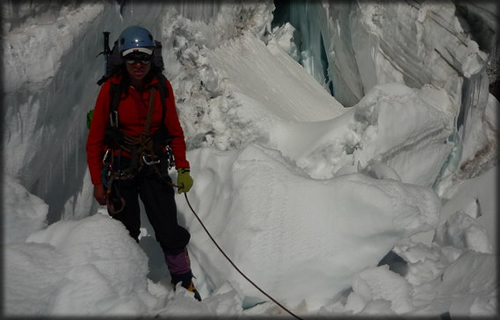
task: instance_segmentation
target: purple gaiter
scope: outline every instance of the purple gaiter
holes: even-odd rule
[[[190,264],[190,260],[188,254],[187,249],[184,249],[184,250],[177,254],[171,255],[173,254],[165,254],[165,257],[166,263],[171,274],[181,274],[189,272],[191,269]]]

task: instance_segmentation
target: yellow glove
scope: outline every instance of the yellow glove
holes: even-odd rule
[[[190,169],[188,168],[178,168],[177,171],[178,172],[177,185],[179,186],[178,191],[179,195],[181,193],[187,192],[186,193],[190,190],[193,185],[193,180],[190,174]]]

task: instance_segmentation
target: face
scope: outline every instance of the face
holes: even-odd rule
[[[133,82],[141,82],[151,69],[151,65],[150,56],[146,54],[138,55],[134,53],[128,55],[124,58],[126,62],[126,68]]]

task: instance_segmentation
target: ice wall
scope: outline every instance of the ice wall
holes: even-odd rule
[[[460,100],[461,83],[451,79],[458,75],[462,79],[480,71],[487,61],[492,50],[492,44],[481,38],[482,48],[471,35],[472,31],[464,17],[459,15],[452,1],[429,4],[407,1],[391,3],[375,2],[342,2],[338,3],[309,1],[299,2],[286,2],[288,14],[280,18],[283,22],[288,18],[290,23],[300,32],[301,38],[297,41],[302,50],[302,55],[308,57],[313,61],[304,61],[305,66],[321,84],[325,80],[321,75],[328,74],[332,79],[334,88],[342,88],[335,97],[346,106],[354,105],[372,87],[377,84],[391,82],[403,82],[411,87],[419,88],[424,84],[429,83],[445,88]],[[489,31],[490,35],[494,34],[491,13],[482,29]],[[322,71],[321,66],[328,66],[328,72]],[[326,53],[328,61],[324,62],[323,51]],[[480,14],[489,13],[486,8]],[[320,51],[322,41],[325,48]],[[478,25],[476,14],[475,20]]]
[[[17,12],[9,19],[5,19],[7,33],[3,39],[5,92],[3,103],[5,107],[3,131],[4,173],[16,178],[32,193],[40,197],[49,204],[49,220],[54,219],[60,214],[66,200],[79,192],[85,172],[85,114],[92,104],[97,90],[94,80],[102,69],[101,62],[94,58],[99,51],[99,39],[98,35],[106,20],[100,19],[107,9],[106,5],[95,3],[80,8],[78,3],[72,3],[66,6],[57,6],[52,3],[19,3],[7,2],[4,6],[6,13]]]
[[[289,20],[295,22],[294,25],[300,33],[300,42],[298,43],[300,55],[299,61],[308,72],[334,96],[333,85],[330,80],[332,71],[329,67],[328,55],[325,48],[325,42],[324,37],[329,35],[324,35],[322,30],[326,25],[327,18],[325,12],[322,7],[310,2],[305,1],[303,2],[291,2],[289,13]]]
[[[496,7],[460,1],[457,6],[451,1],[424,3],[414,1],[384,2],[348,2],[308,1],[300,2],[288,1],[278,5],[279,23],[289,22],[298,32],[295,42],[300,52],[301,62],[308,71],[320,84],[331,83],[331,91],[337,100],[347,107],[355,105],[375,85],[394,82],[403,83],[412,88],[418,89],[427,84],[446,91],[453,101],[450,111],[454,113],[456,133],[454,142],[461,151],[450,156],[450,160],[460,163],[459,167],[469,176],[475,176],[467,167],[472,160],[474,166],[481,161],[488,168],[496,154],[495,142],[483,128],[488,121],[485,117],[489,82],[487,71],[491,74],[491,64],[495,65],[497,24]],[[482,143],[478,145],[473,143],[479,135]],[[487,154],[479,160],[478,153]]]

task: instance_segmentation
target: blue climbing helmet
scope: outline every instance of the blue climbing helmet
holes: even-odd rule
[[[155,42],[149,30],[139,26],[132,26],[123,30],[118,40],[119,51],[122,57],[132,52],[143,52],[149,55],[152,54],[155,47]]]

